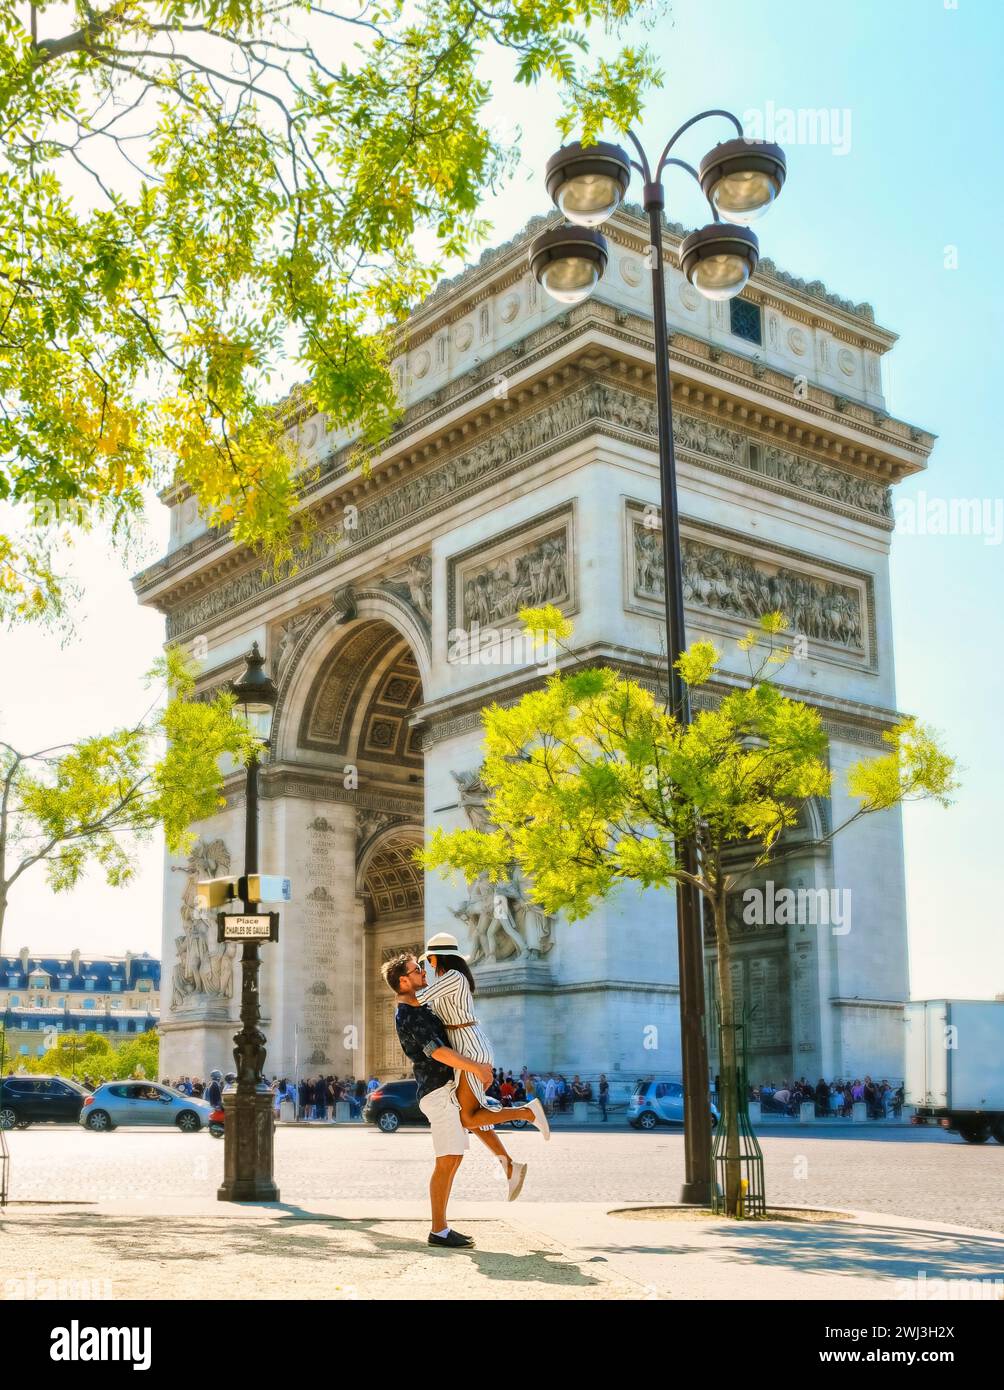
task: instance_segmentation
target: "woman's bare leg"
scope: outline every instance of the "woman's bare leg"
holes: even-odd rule
[[[524,1119],[533,1123],[534,1119],[533,1112],[527,1108],[514,1109],[510,1108],[499,1111],[491,1110],[480,1106],[466,1073],[461,1073],[457,1088],[457,1096],[461,1111],[461,1120],[464,1128],[477,1130],[503,1123],[512,1119]]]
[[[507,1178],[512,1177],[512,1160],[497,1133],[493,1130],[481,1128],[473,1130],[476,1135],[503,1164]]]

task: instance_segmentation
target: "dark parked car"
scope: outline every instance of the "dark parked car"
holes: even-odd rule
[[[362,1113],[365,1122],[377,1125],[384,1133],[394,1133],[401,1124],[427,1125],[427,1121],[417,1103],[417,1083],[413,1080],[385,1082],[367,1096]]]
[[[88,1092],[77,1082],[59,1076],[14,1076],[0,1078],[0,1129],[26,1128],[33,1123],[76,1123]]]
[[[368,1123],[377,1125],[384,1133],[393,1133],[403,1124],[413,1124],[427,1126],[428,1122],[419,1107],[417,1099],[417,1083],[412,1079],[384,1083],[368,1095],[363,1108],[362,1117]],[[506,1109],[500,1112],[499,1127],[506,1126],[520,1129],[527,1128],[528,1121],[506,1119]]]

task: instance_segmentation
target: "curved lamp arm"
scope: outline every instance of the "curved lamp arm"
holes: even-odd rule
[[[709,109],[694,116],[680,126],[671,136],[664,149],[657,168],[656,175],[657,180],[668,160],[669,154],[676,142],[689,128],[706,118],[714,116],[720,116],[732,122],[736,129],[737,135],[741,138],[744,132],[741,122],[733,113],[723,109]]]

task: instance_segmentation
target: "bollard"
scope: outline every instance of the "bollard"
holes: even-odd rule
[[[802,1101],[800,1105],[800,1110],[799,1119],[802,1124],[815,1122],[815,1101]]]
[[[865,1101],[855,1101],[852,1107],[852,1123],[862,1123],[867,1122],[867,1107]]]
[[[584,1123],[588,1121],[588,1103],[584,1101],[575,1101],[573,1104],[573,1118],[576,1123]]]
[[[349,1121],[351,1114],[351,1107],[347,1101],[338,1101],[335,1107],[335,1120],[340,1123]]]
[[[289,1123],[295,1121],[295,1108],[294,1103],[290,1100],[281,1100],[279,1110],[279,1120],[284,1123]]]
[[[750,1101],[748,1104],[748,1113],[751,1124],[760,1124],[762,1121],[762,1105],[760,1101]]]

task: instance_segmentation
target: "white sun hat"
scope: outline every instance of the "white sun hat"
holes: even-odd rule
[[[461,952],[456,938],[452,933],[442,932],[433,936],[426,944],[425,950],[419,958],[420,961],[426,961],[430,955],[456,955],[466,962],[469,958]]]

